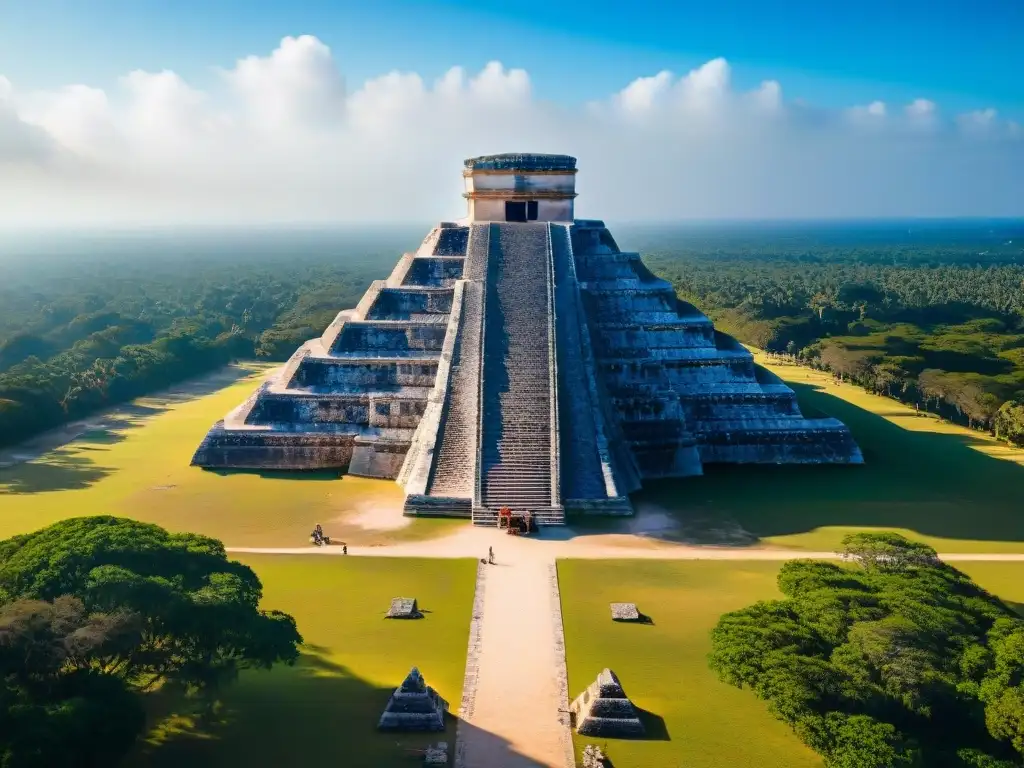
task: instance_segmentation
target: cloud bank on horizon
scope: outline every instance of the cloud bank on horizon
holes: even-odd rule
[[[680,77],[666,71],[636,79],[604,101],[574,107],[533,99],[528,72],[493,62],[474,75],[457,66],[429,85],[416,73],[391,72],[350,89],[329,48],[313,36],[287,37],[267,56],[250,56],[219,72],[217,88],[199,91],[173,72],[134,71],[123,77],[115,93],[75,83],[54,92],[23,92],[0,74],[0,225],[400,221],[451,219],[463,215],[461,160],[472,155],[511,151],[567,153],[579,157],[578,214],[615,220],[912,216],[1024,216],[1024,128],[987,109],[948,117],[927,98],[896,106],[879,101],[832,110],[785,98],[781,84],[771,80],[746,93],[732,87],[728,62],[719,57]]]

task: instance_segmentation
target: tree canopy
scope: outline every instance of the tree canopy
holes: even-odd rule
[[[33,533],[0,542],[0,667],[5,685],[0,692],[5,705],[0,712],[0,766],[110,765],[129,748],[145,724],[138,695],[169,684],[191,693],[208,693],[231,680],[240,670],[295,663],[301,639],[292,616],[259,608],[263,585],[250,567],[228,560],[222,543],[200,535],[170,533],[157,526],[109,516],[70,519]]]
[[[927,227],[890,225],[757,226],[633,232],[633,237],[651,268],[673,284],[678,294],[711,316],[719,328],[744,342],[776,354],[785,352],[873,391],[910,403],[967,426],[996,430],[1001,438],[1024,445],[1015,412],[1000,412],[1004,402],[1024,399],[1024,235],[1018,222],[983,226],[936,224]]]
[[[371,280],[387,275],[400,253],[426,234],[422,228],[380,233],[341,232],[331,235],[303,232],[208,234],[79,236],[72,240],[27,244],[19,251],[16,237],[0,244],[0,264],[5,278],[0,282],[0,446],[11,444],[109,405],[138,397],[243,358],[285,359],[302,343],[319,334],[340,310],[354,306]]]
[[[784,597],[725,614],[713,630],[710,665],[725,682],[751,690],[806,743],[822,755],[828,768],[963,768],[974,765],[1001,768],[1024,765],[1024,620],[957,570],[940,561],[933,549],[892,534],[855,534],[844,540],[844,564],[796,559],[782,565],[777,582]]]

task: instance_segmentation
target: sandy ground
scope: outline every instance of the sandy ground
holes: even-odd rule
[[[370,546],[349,546],[349,554],[353,556],[463,558],[485,558],[490,545],[509,562],[550,562],[559,558],[600,559],[729,560],[757,560],[782,561],[796,558],[833,559],[838,557],[835,552],[800,551],[776,548],[719,547],[674,544],[629,534],[576,535],[571,528],[547,529],[540,536],[512,537],[497,529],[466,525],[451,535],[434,539]],[[341,555],[340,548],[306,546],[302,547],[228,547],[227,552],[261,554]],[[1024,553],[952,553],[939,555],[946,562],[970,561],[1024,562]]]
[[[510,547],[498,552],[496,546],[496,562],[489,567],[485,581],[481,631],[481,645],[474,712],[463,732],[465,766],[504,768],[561,767],[564,762],[558,713],[561,701],[555,675],[556,665],[553,619],[548,594],[548,560],[526,556],[527,549]]]
[[[348,514],[337,520],[370,531],[379,531],[383,532],[398,530],[406,527],[412,523],[413,518],[402,515],[401,507],[395,507],[372,500],[364,504],[359,505],[355,514]]]

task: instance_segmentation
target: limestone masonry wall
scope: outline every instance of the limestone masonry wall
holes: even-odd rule
[[[603,514],[630,514],[629,494],[645,479],[697,475],[706,463],[863,463],[863,457],[845,425],[832,418],[804,418],[791,388],[756,366],[750,352],[714,328],[709,318],[676,297],[671,285],[653,275],[636,253],[623,252],[601,220],[572,220],[576,159],[560,155],[497,155],[471,159],[466,165],[471,211],[469,224],[442,222],[430,231],[416,250],[402,255],[388,279],[372,283],[356,308],[341,311],[322,335],[303,344],[277,374],[208,431],[191,462],[209,468],[340,469],[371,477],[399,479],[407,493],[406,514],[472,515],[475,522],[493,523],[500,505],[533,512],[543,523],[563,523],[565,510]],[[503,196],[538,196],[538,222],[506,224]]]

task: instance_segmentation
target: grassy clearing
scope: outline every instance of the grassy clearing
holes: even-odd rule
[[[566,642],[570,697],[578,695],[605,666],[618,673],[627,695],[647,713],[648,732],[656,738],[641,741],[597,740],[607,751],[617,768],[810,768],[822,765],[817,755],[800,743],[787,727],[769,714],[765,705],[750,693],[721,683],[708,668],[706,656],[710,649],[709,632],[722,613],[777,596],[775,579],[779,564],[766,562],[716,562],[582,561],[562,560],[558,567]],[[621,624],[610,621],[609,602],[637,602],[640,611],[652,617],[654,625]],[[575,736],[578,749],[595,740]]]
[[[926,542],[941,552],[1024,552],[1024,453],[976,432],[916,414],[913,409],[886,398],[871,395],[852,385],[835,385],[829,375],[796,366],[775,364],[767,366],[795,388],[803,408],[838,417],[851,428],[865,455],[865,467],[788,467],[710,468],[705,477],[652,484],[634,498],[638,508],[665,511],[683,523],[679,536],[693,542],[763,544],[806,550],[834,550],[843,536],[851,531],[889,529]]]
[[[957,562],[952,565],[967,575],[979,585],[1004,601],[1011,608],[1024,616],[1024,562]]]
[[[311,557],[262,555],[240,558],[255,569],[265,585],[264,605],[294,614],[307,647],[297,667],[244,673],[226,692],[218,711],[204,719],[164,701],[162,719],[129,762],[128,766],[210,768],[235,765],[282,766],[342,765],[362,768],[417,765],[405,750],[443,739],[454,745],[454,718],[446,735],[382,735],[374,728],[390,694],[414,665],[419,667],[425,678],[457,711],[461,694],[475,580],[474,560]],[[383,615],[394,596],[416,597],[427,614],[422,621],[385,620]]]
[[[579,694],[605,665],[616,671],[633,703],[647,712],[648,731],[661,737],[643,741],[597,740],[574,736],[579,751],[587,743],[598,743],[607,750],[617,768],[709,768],[727,765],[731,768],[793,768],[821,766],[821,760],[807,748],[751,693],[721,683],[707,666],[711,629],[723,613],[780,596],[774,584],[780,563],[707,561],[674,562],[561,560],[558,566],[571,698]],[[954,566],[1024,615],[1024,563],[990,562],[958,562]],[[609,602],[633,602],[654,620],[654,625],[630,625],[610,621]]]
[[[250,364],[231,367],[214,376],[184,385],[162,395],[144,398],[93,420],[78,436],[30,461],[0,469],[0,538],[34,530],[68,517],[95,514],[116,514],[156,523],[172,530],[195,531],[219,538],[230,546],[288,546],[305,544],[310,530],[320,522],[330,536],[364,545],[437,535],[451,529],[452,521],[415,520],[405,527],[385,532],[368,530],[353,521],[385,508],[399,517],[403,495],[396,483],[339,476],[334,472],[292,473],[215,473],[188,466],[192,455],[208,428],[250,393],[269,366]]]

